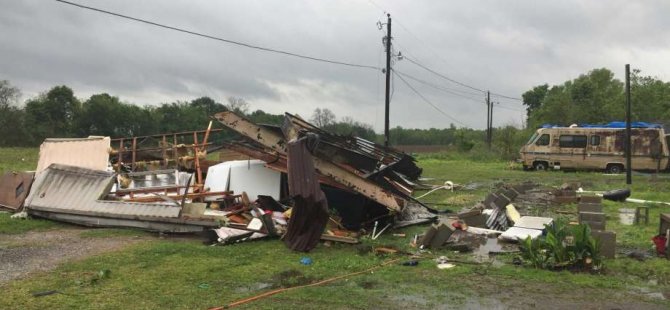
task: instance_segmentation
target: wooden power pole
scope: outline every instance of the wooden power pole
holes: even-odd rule
[[[388,19],[387,24],[387,35],[385,39],[386,53],[386,78],[385,101],[385,115],[384,144],[387,148],[390,144],[389,125],[389,120],[390,98],[390,88],[391,66],[391,47],[392,43],[391,28],[391,21],[390,14],[387,14]]]
[[[626,182],[628,185],[632,184],[632,170],[631,155],[632,151],[631,134],[631,102],[630,79],[630,65],[626,63],[625,68],[625,72],[626,78],[625,82],[626,100],[626,138],[625,140],[626,144],[625,148],[626,160]]]

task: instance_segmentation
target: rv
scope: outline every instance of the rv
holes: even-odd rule
[[[610,173],[620,173],[626,170],[625,149],[625,122],[613,122],[606,125],[573,125],[569,127],[544,126],[536,131],[520,151],[521,161],[525,170],[570,169],[593,170],[604,170]],[[631,165],[633,170],[668,170],[669,158],[668,142],[670,135],[665,134],[664,130],[661,125],[640,122],[632,124],[631,137]]]

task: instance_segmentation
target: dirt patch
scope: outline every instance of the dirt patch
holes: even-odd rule
[[[83,238],[80,234],[91,229],[58,229],[60,230],[34,231],[16,235],[0,235],[0,284],[23,277],[33,272],[48,271],[53,269],[63,262],[83,259],[98,254],[117,250],[149,238],[150,237],[140,237],[124,236],[105,238]]]

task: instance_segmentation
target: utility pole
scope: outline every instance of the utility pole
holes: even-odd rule
[[[387,36],[385,37],[386,55],[386,78],[385,101],[385,127],[384,132],[385,136],[384,140],[384,144],[387,148],[390,142],[389,127],[389,120],[390,98],[390,88],[391,66],[391,47],[392,43],[391,28],[391,19],[390,14],[387,14],[388,19],[387,24]]]
[[[626,140],[625,138],[626,146],[625,148],[626,152],[626,183],[630,186],[632,183],[632,170],[631,155],[632,151],[631,134],[631,102],[630,79],[630,65],[626,63],[625,68],[625,72],[626,78],[625,82],[626,100]]]
[[[489,149],[491,148],[491,119],[492,115],[491,111],[492,109],[492,105],[490,99],[490,93],[488,90],[486,95],[487,113],[487,121],[486,138],[486,142]]]
[[[497,102],[490,101],[490,105],[489,130],[489,149],[491,148],[493,137],[493,110],[494,106]]]

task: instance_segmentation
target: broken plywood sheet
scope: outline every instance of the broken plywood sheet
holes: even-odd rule
[[[90,137],[88,138],[48,138],[40,146],[39,158],[36,172],[38,173],[44,170],[52,164],[60,164],[96,170],[106,170],[108,166],[110,146],[110,137]]]
[[[9,172],[0,177],[0,208],[6,208],[12,210],[18,210],[23,205],[24,201],[27,196],[33,181],[34,172]]]

